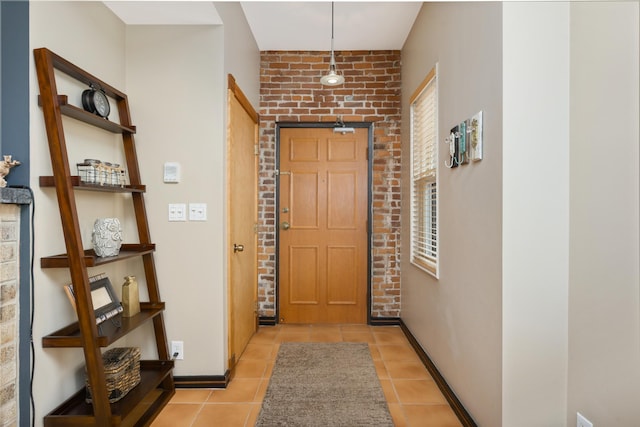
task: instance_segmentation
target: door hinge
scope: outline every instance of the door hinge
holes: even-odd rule
[[[259,227],[257,223],[254,223],[253,228],[255,234],[258,234],[258,231]]]
[[[254,146],[254,155],[259,155],[259,146],[260,145],[256,144]]]

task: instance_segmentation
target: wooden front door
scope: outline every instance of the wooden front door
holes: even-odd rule
[[[279,245],[279,303],[280,323],[367,323],[367,258],[368,246],[367,231],[368,181],[367,176],[368,164],[367,160],[368,130],[359,128],[353,133],[334,133],[333,128],[280,128]]]
[[[229,303],[229,369],[233,368],[257,328],[257,236],[256,232],[257,216],[257,156],[256,152],[258,133],[258,117],[230,75],[228,97],[228,219],[229,283],[228,287]]]

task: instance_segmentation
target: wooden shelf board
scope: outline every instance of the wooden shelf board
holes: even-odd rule
[[[107,257],[98,257],[92,249],[85,250],[84,260],[87,267],[93,267],[125,259],[139,256],[151,253],[155,250],[155,244],[123,244],[119,253],[117,256]],[[57,255],[41,258],[41,268],[69,268],[68,256],[66,253]]]
[[[141,361],[141,382],[119,401],[111,404],[112,417],[110,426],[137,425],[137,419],[153,418],[175,393],[174,389],[166,390],[159,387],[163,381],[171,372],[173,368],[173,361]],[[93,406],[85,402],[85,389],[83,388],[47,415],[44,419],[44,427],[52,427],[78,425],[96,425],[93,415]],[[129,415],[136,419],[128,419]]]
[[[81,181],[79,176],[75,175],[76,176],[70,176],[71,183],[73,187],[79,190],[98,191],[104,192],[125,193],[144,193],[146,190],[146,186],[142,185],[133,185],[117,186],[94,184]],[[39,176],[39,187],[55,187],[54,176]]]
[[[163,302],[157,303],[141,302],[141,313],[129,318],[120,316],[116,317],[121,321],[121,326],[117,327],[109,319],[100,325],[100,333],[96,341],[98,346],[103,347],[107,347],[117,340],[159,314],[164,310],[165,306]],[[83,345],[78,321],[73,323],[42,338],[42,347],[49,348],[55,347],[60,348],[78,347],[82,349]]]
[[[68,97],[65,95],[58,95],[57,98],[61,114],[89,124],[93,125],[109,132],[122,134],[125,133],[135,134],[136,130],[135,126],[124,126],[104,118],[68,103]],[[38,99],[38,103],[41,107],[41,99],[39,94]]]

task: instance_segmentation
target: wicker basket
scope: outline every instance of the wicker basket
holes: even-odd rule
[[[133,347],[112,348],[103,354],[103,361],[105,373],[108,398],[110,403],[114,403],[121,399],[140,382],[140,349]],[[90,385],[87,377],[86,382],[86,400],[88,404],[92,402]]]

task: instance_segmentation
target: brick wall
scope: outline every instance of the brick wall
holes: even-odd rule
[[[336,52],[337,70],[345,76],[345,84],[334,87],[325,87],[320,84],[320,77],[328,71],[329,53],[302,51],[263,51],[261,56],[260,111],[259,232],[259,311],[261,316],[275,317],[275,239],[276,235],[275,206],[276,122],[335,122],[339,115],[346,122],[374,122],[373,197],[372,279],[372,317],[398,317],[400,313],[400,250],[401,156],[400,149],[401,93],[401,67],[399,51],[352,51]]]
[[[18,323],[18,246],[20,209],[18,205],[0,204],[0,374],[0,427],[17,426],[17,393],[18,389],[17,380]]]

